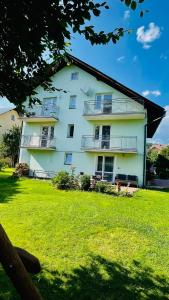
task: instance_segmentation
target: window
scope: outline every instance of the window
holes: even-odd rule
[[[94,139],[97,140],[99,139],[100,126],[96,125],[98,126],[95,126],[95,130]]]
[[[113,178],[113,173],[114,161],[114,157],[110,156],[98,156],[97,161],[96,172],[94,173],[98,176],[100,176],[100,178],[106,180],[110,182],[112,182]]]
[[[54,127],[52,126],[44,126],[42,127],[41,142],[41,146],[44,147],[48,147],[53,139],[54,139]]]
[[[43,98],[42,113],[43,116],[50,116],[56,113],[56,109],[57,97],[50,97],[46,98]]]
[[[73,138],[74,132],[74,124],[68,124],[68,128],[67,135],[68,138]]]
[[[65,153],[65,157],[64,162],[65,165],[71,165],[72,163],[72,153]]]
[[[97,96],[96,94],[95,103],[95,107],[94,105],[95,110],[99,111],[100,113],[107,114],[111,114],[112,112],[112,94],[98,94]]]
[[[101,95],[96,95],[95,104],[95,110],[100,110],[101,108],[101,102],[102,98],[101,100]]]
[[[71,97],[70,95],[69,108],[70,109],[76,109],[76,97],[77,96],[73,95]]]
[[[46,97],[48,98],[43,98],[43,105],[48,106],[54,105],[52,106],[56,105],[57,99],[57,97]]]
[[[15,115],[11,115],[11,120],[14,121],[15,121]]]
[[[74,72],[72,73],[71,74],[71,80],[78,80],[78,77],[79,73],[78,72]]]

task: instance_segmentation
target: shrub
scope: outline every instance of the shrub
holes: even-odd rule
[[[95,189],[96,193],[97,192],[105,193],[111,195],[115,195],[115,196],[119,195],[118,191],[116,190],[115,185],[114,187],[111,183],[98,181],[96,184]]]
[[[97,192],[106,193],[107,183],[105,182],[98,181],[97,183],[96,181],[95,191]]]
[[[80,185],[82,190],[87,191],[90,189],[90,176],[88,175],[82,175],[80,178]]]
[[[70,187],[69,188],[71,189],[78,190],[80,187],[78,178],[74,175],[69,175],[70,177]]]
[[[13,175],[19,177],[24,176],[28,176],[29,174],[29,167],[27,163],[18,163],[16,166],[15,171]]]
[[[4,168],[6,167],[6,163],[5,163],[4,159],[0,159],[0,171]]]
[[[117,190],[116,191],[116,187],[109,183],[108,182],[105,190],[105,193],[112,195],[118,195],[119,194]]]
[[[60,171],[52,180],[53,185],[55,185],[58,189],[65,190],[70,189],[71,183],[71,179],[69,173],[65,171]]]

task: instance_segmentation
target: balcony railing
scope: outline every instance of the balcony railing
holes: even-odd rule
[[[56,138],[50,138],[42,136],[35,136],[27,135],[23,135],[21,138],[21,147],[27,148],[40,149],[56,149]]]
[[[117,100],[113,99],[115,100],[97,100],[85,101],[84,104],[84,112],[83,114],[87,116],[88,115],[99,115],[99,114],[103,115],[107,115],[128,114],[140,114],[145,113],[144,107],[144,103],[140,103],[140,104],[134,101],[127,100],[121,99]]]
[[[37,117],[52,117],[57,118],[58,116],[59,109],[58,106],[54,105],[48,105],[50,106],[42,105],[35,105],[31,108],[27,107],[25,108],[25,112],[24,117],[32,117],[30,118]]]
[[[120,152],[133,153],[137,152],[137,137],[135,136],[110,136],[110,138],[105,138],[99,137],[99,139],[95,139],[95,137],[93,136],[82,136],[82,140],[81,147],[83,150],[90,151],[105,151]]]

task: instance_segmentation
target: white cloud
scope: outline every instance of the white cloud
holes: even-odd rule
[[[167,60],[168,58],[168,56],[163,53],[161,53],[160,58],[162,60]]]
[[[117,62],[121,62],[124,61],[125,57],[126,56],[121,56],[117,58]]]
[[[169,105],[165,106],[167,107],[164,107],[166,111],[166,115],[162,120],[152,140],[151,141],[151,142],[156,143],[165,144],[169,144],[169,129],[168,131],[169,125]]]
[[[130,18],[130,10],[126,10],[124,13],[124,20],[126,20]]]
[[[151,90],[146,90],[142,92],[142,95],[146,97],[147,96],[152,95],[156,97],[157,97],[161,95],[161,92],[158,90],[149,91]]]
[[[142,26],[137,29],[137,34],[136,32],[137,37],[137,41],[143,44],[143,48],[145,49],[149,49],[151,46],[150,44],[154,41],[160,37],[161,33],[160,27],[156,25],[152,22],[148,25],[148,29],[145,30],[145,26]]]
[[[136,54],[133,58],[133,62],[136,62],[138,60],[138,56]]]

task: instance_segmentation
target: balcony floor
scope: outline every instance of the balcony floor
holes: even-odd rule
[[[112,148],[108,149],[96,148],[90,148],[86,149],[82,149],[86,152],[96,152],[111,153],[122,153],[135,154],[137,153],[137,149],[134,148],[128,149]]]
[[[56,151],[56,147],[45,147],[31,146],[21,146],[19,147],[24,148],[30,150],[39,150],[52,151]]]
[[[25,122],[30,123],[47,123],[51,122],[49,123],[54,123],[58,121],[58,118],[54,117],[40,116],[42,117],[37,116],[33,116],[31,117],[24,117],[20,118]]]
[[[120,113],[104,114],[85,114],[83,115],[86,120],[117,120],[134,119],[144,119],[145,117],[145,113],[143,112],[135,112],[131,113]]]

